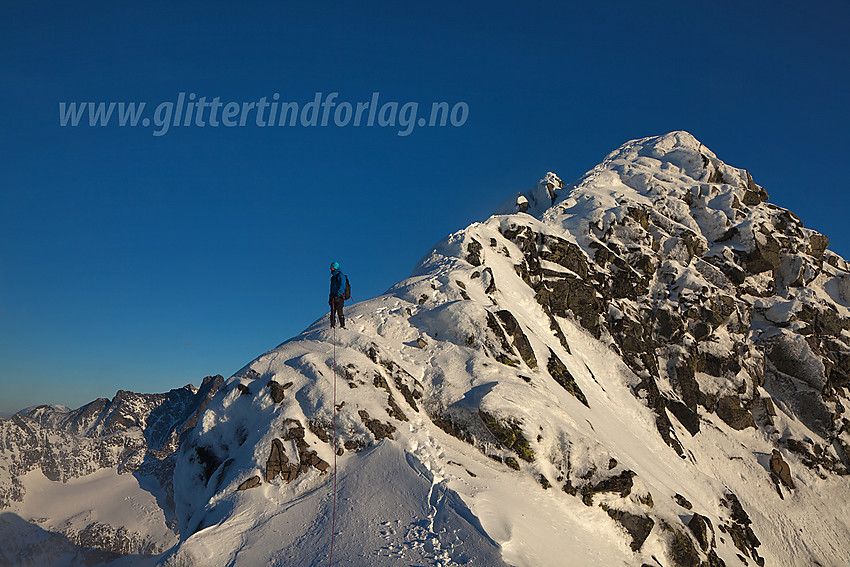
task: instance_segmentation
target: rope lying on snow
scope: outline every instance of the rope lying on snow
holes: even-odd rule
[[[332,420],[333,424],[333,447],[334,457],[333,484],[332,529],[330,550],[329,559],[329,567],[332,566],[333,551],[335,531],[336,501],[337,485],[337,439],[336,416],[337,409],[336,396],[337,369],[336,360],[336,349],[335,326],[333,326],[333,371],[334,375],[333,390],[333,416]]]

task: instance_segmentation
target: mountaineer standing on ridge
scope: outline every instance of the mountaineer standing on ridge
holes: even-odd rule
[[[329,303],[331,309],[330,314],[330,324],[333,329],[335,326],[335,315],[338,317],[341,328],[345,329],[345,323],[343,311],[344,302],[350,295],[348,279],[339,269],[339,263],[335,261],[330,264],[331,273]]]

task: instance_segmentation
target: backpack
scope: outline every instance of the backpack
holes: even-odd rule
[[[346,281],[345,288],[343,296],[342,296],[344,300],[349,300],[351,297],[351,287],[348,278],[347,274],[345,277]]]

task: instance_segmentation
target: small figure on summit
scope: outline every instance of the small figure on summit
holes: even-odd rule
[[[338,317],[341,328],[345,329],[345,321],[343,311],[344,301],[350,298],[350,286],[347,277],[339,269],[339,263],[335,261],[330,264],[331,273],[329,303],[331,309],[330,316],[330,323],[332,328],[335,327],[335,315]]]

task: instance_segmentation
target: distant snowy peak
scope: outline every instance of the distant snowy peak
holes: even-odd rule
[[[184,433],[195,426],[201,414],[224,380],[221,376],[205,378],[199,389],[190,385],[161,394],[145,394],[119,390],[112,399],[99,398],[75,410],[63,406],[43,405],[22,410],[7,420],[0,421],[0,509],[24,498],[25,493],[19,479],[32,470],[40,469],[49,480],[64,482],[90,474],[100,469],[118,467],[119,473],[137,471],[150,456],[161,460],[174,452]]]

